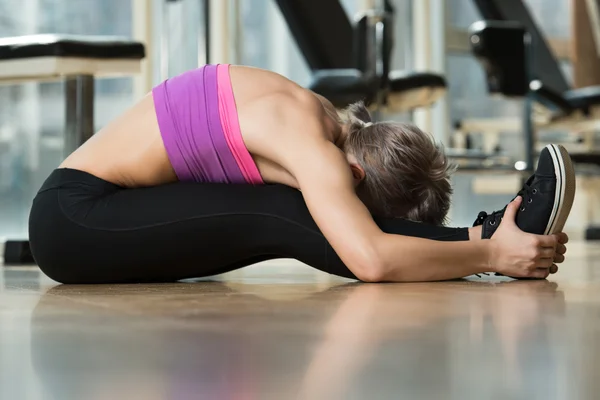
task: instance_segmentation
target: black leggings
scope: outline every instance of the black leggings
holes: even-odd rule
[[[355,278],[333,250],[312,219],[299,191],[282,185],[251,186],[244,185],[177,183],[147,188],[131,189],[123,188],[81,171],[69,169],[54,170],[34,199],[29,222],[29,236],[34,258],[44,273],[54,280],[64,283],[166,282],[214,275],[234,270],[261,261],[277,258],[294,258],[322,271],[344,277]],[[400,219],[376,219],[384,232],[447,241],[468,240],[468,230],[464,228],[448,228],[416,223]]]

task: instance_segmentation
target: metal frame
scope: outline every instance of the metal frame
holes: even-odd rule
[[[278,9],[275,3],[272,4],[268,4],[266,13],[267,19],[266,24],[268,24],[270,32],[268,44],[269,48],[272,50],[268,55],[270,68],[274,71],[284,75],[287,75],[289,71],[289,39],[283,34],[286,27],[286,22],[281,18],[277,18]]]
[[[153,16],[153,4],[152,0],[132,0],[133,35],[134,39],[144,43],[146,50],[146,56],[141,65],[141,75],[134,77],[134,99],[138,99],[150,92],[153,86],[154,56],[154,43],[152,31],[154,19]]]
[[[586,0],[586,3],[588,11],[588,15],[590,19],[590,24],[592,27],[592,32],[596,46],[596,52],[599,57],[600,55],[600,5],[598,0]]]
[[[243,53],[242,46],[244,34],[243,20],[241,11],[242,5],[242,0],[232,0],[231,15],[231,20],[230,20],[232,28],[232,43],[231,47],[233,51],[231,57],[232,58],[231,62],[234,64],[242,64],[242,55]]]
[[[428,70],[431,65],[432,51],[431,42],[432,42],[430,26],[430,16],[432,11],[431,6],[431,0],[419,0],[412,2],[412,15],[413,63],[412,68],[419,70]],[[431,132],[433,125],[432,121],[433,119],[432,111],[429,107],[424,109],[416,110],[412,113],[413,122],[423,130]]]
[[[211,9],[210,0],[202,0],[204,6],[203,10],[204,24],[204,48],[205,60],[204,64],[208,64],[212,62],[212,60],[210,56],[211,52],[211,36],[210,17]],[[203,65],[200,63],[199,61],[199,65]]]
[[[229,9],[229,1],[223,0],[204,0],[209,3],[208,22],[209,29],[208,40],[208,59],[211,64],[224,63],[231,63],[230,45],[231,29]]]
[[[432,71],[444,75],[446,71],[446,53],[447,47],[446,38],[447,24],[445,0],[414,0],[412,4],[412,29],[413,69],[418,70]],[[448,104],[446,98],[441,98],[430,107],[413,110],[413,122],[422,129],[431,132],[436,139],[447,145],[451,134],[450,129]]]
[[[66,77],[65,86],[66,104],[65,108],[66,112],[66,123],[64,153],[66,157],[87,141],[94,133],[94,76],[90,75],[79,75],[79,76]]]

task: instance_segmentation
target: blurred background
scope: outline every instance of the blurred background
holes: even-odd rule
[[[571,238],[600,238],[600,178],[597,134],[600,117],[600,0],[195,0],[193,0],[0,0],[0,399],[82,399],[153,398],[287,398],[298,388],[307,390],[306,399],[364,398],[485,399],[598,399],[600,271],[598,247],[573,240],[569,245],[569,261],[551,281],[517,280],[494,276],[442,283],[384,285],[356,284],[282,259],[200,282],[159,285],[57,285],[36,268],[13,266],[33,262],[26,246],[29,210],[38,188],[69,151],[70,119],[88,104],[93,105],[93,129],[100,129],[163,80],[207,63],[243,64],[272,70],[315,90],[320,67],[311,62],[290,23],[295,14],[282,12],[282,6],[337,6],[356,29],[360,16],[375,16],[362,38],[381,37],[380,12],[384,4],[393,42],[390,59],[378,48],[364,56],[367,70],[389,60],[387,87],[378,89],[389,100],[401,93],[417,95],[401,106],[387,105],[375,110],[377,118],[413,122],[442,142],[460,167],[453,179],[454,193],[449,225],[470,227],[479,211],[499,210],[513,196],[530,170],[527,157],[549,142],[562,142],[577,159],[578,192],[566,229]],[[63,74],[13,81],[22,74],[7,58],[14,49],[5,39],[44,33],[110,37],[119,36],[145,47],[117,79],[88,71],[103,61],[91,55],[83,73],[93,76],[94,96],[74,103]],[[297,24],[295,29],[320,30],[313,46],[342,28],[314,15]],[[521,77],[547,77],[554,73],[551,90],[532,90]],[[490,30],[472,31],[477,20],[497,20],[509,23]],[[536,70],[522,56],[523,48],[536,47]],[[546,120],[533,119],[533,103],[545,106]],[[526,25],[523,35],[510,23],[513,17]],[[23,68],[40,54],[15,61]],[[337,46],[329,46],[324,54],[335,53]]]
[[[310,83],[311,71],[291,34],[275,0],[214,0],[207,16],[206,0],[0,0],[0,37],[47,33],[94,35],[114,35],[137,39],[145,43],[147,55],[141,77],[96,80],[94,108],[96,129],[100,128],[165,78],[203,64],[212,53],[211,61],[216,59],[273,70],[305,86]],[[484,71],[473,55],[468,39],[467,27],[482,18],[473,0],[394,0],[394,45],[391,68],[402,70],[424,69],[446,76],[447,94],[429,109],[403,113],[386,112],[380,117],[417,123],[450,148],[455,122],[467,118],[514,117],[522,114],[523,100],[490,97]],[[35,193],[45,178],[63,160],[64,107],[65,99],[63,82],[0,84],[0,237],[26,238],[28,212]],[[572,2],[568,0],[524,0],[527,6],[556,56],[567,79],[571,81],[571,24]],[[455,197],[451,216],[453,225],[471,225],[478,210],[490,210],[504,204],[511,193],[475,193],[472,185],[479,172],[464,171],[455,177]],[[498,139],[503,151],[515,159],[523,156],[523,136],[501,133]],[[350,18],[374,5],[368,0],[343,0],[342,5]],[[217,15],[219,24],[207,22]],[[583,225],[575,216],[574,223]],[[424,47],[423,37],[428,38]]]

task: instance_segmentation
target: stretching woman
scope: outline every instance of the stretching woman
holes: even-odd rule
[[[430,138],[414,126],[370,121],[368,112],[361,103],[350,107],[341,119],[330,102],[275,73],[253,68],[227,65],[208,65],[166,81],[68,157],[47,179],[34,201],[30,217],[30,238],[33,254],[41,269],[53,279],[66,283],[157,282],[213,275],[271,258],[292,257],[326,272],[371,282],[445,280],[483,272],[496,272],[516,277],[546,278],[564,258],[566,235],[560,234],[574,198],[574,176],[568,155],[560,146],[550,146],[541,153],[538,169],[506,211],[507,218],[499,224],[506,210],[479,216],[474,229],[442,227],[450,202],[449,163]]]

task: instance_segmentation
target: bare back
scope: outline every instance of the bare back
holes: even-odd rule
[[[280,146],[285,146],[286,141],[281,139],[288,135],[298,135],[297,125],[290,127],[291,121],[319,119],[328,129],[302,132],[307,136],[320,135],[334,143],[341,134],[340,124],[336,121],[334,108],[330,103],[282,76],[272,72],[250,67],[231,66],[230,73],[242,136],[245,144],[256,164],[264,181],[270,183],[279,183],[298,188],[298,182],[291,173],[278,162]],[[172,182],[177,180],[164,146],[154,106],[153,96],[149,94],[139,102],[98,132],[63,162],[60,167],[83,170],[110,182],[126,187],[153,186]],[[323,112],[315,112],[314,104],[321,102]]]

